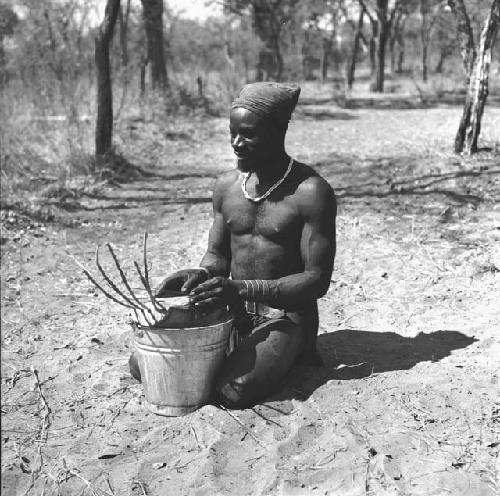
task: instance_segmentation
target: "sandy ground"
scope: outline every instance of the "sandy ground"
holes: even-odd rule
[[[197,264],[203,252],[211,215],[210,196],[216,174],[233,166],[225,118],[183,124],[177,135],[151,122],[122,123],[116,139],[129,160],[149,173],[134,181],[109,186],[67,202],[58,223],[5,230],[10,238],[2,247],[2,492],[8,495],[391,495],[494,495],[500,490],[498,457],[500,421],[498,374],[500,303],[500,154],[484,153],[469,161],[448,153],[460,110],[455,108],[385,110],[337,108],[327,103],[300,106],[288,134],[288,149],[294,156],[311,164],[332,183],[339,198],[338,253],[330,291],[320,302],[321,324],[318,345],[325,367],[296,367],[281,393],[251,409],[230,412],[208,405],[182,418],[157,417],[145,410],[142,389],[128,374],[127,362],[131,347],[126,314],[95,292],[68,256],[72,254],[91,266],[95,244],[111,240],[122,260],[140,259],[141,232],[150,233],[150,255],[156,280],[174,269]],[[486,144],[500,143],[500,108],[487,108],[482,134]]]

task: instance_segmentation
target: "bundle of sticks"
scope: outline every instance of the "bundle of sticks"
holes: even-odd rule
[[[110,243],[105,243],[110,254],[124,287],[120,288],[119,284],[115,283],[104,270],[99,259],[99,254],[100,246],[97,245],[95,253],[95,264],[105,283],[99,283],[86,267],[74,257],[72,257],[92,284],[98,289],[109,299],[116,303],[133,311],[137,322],[150,327],[159,326],[166,317],[168,313],[168,309],[156,298],[151,287],[149,277],[149,269],[147,257],[147,243],[148,235],[145,231],[143,241],[143,258],[144,274],[139,264],[135,261],[133,263],[137,273],[147,295],[147,298],[137,296],[127,278],[120,262],[118,259],[114,250]]]

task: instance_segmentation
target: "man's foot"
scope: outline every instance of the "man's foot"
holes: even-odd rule
[[[135,379],[139,382],[141,382],[141,374],[138,362],[137,354],[133,352],[129,359],[129,369],[132,376]]]

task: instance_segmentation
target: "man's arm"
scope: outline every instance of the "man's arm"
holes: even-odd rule
[[[230,270],[230,242],[229,233],[224,221],[222,214],[222,204],[224,192],[231,181],[231,174],[225,174],[218,179],[214,189],[213,200],[214,220],[210,230],[207,251],[202,260],[200,267],[180,270],[170,275],[163,280],[155,292],[156,297],[165,297],[171,294],[180,292],[185,294],[190,292],[194,288],[208,279],[218,276],[228,277]]]
[[[214,219],[211,227],[209,233],[207,250],[201,261],[200,266],[207,269],[212,277],[219,276],[228,277],[230,272],[231,255],[230,250],[230,234],[223,217],[222,210],[223,197],[227,187],[234,180],[233,173],[222,175],[217,181],[214,189],[213,198],[213,209]]]

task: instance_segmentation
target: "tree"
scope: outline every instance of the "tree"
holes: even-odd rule
[[[357,24],[356,23],[350,61],[347,66],[347,73],[346,77],[348,89],[352,89],[352,86],[354,82],[356,64],[358,51],[359,51],[360,41],[363,36],[363,25],[365,13],[366,12],[364,6],[360,5]]]
[[[435,73],[442,73],[445,61],[453,54],[456,48],[456,31],[450,16],[452,16],[451,10],[449,9],[441,9],[436,18],[434,33],[433,37],[438,54],[437,62],[436,62],[434,70]]]
[[[474,37],[470,19],[463,0],[447,0],[456,20],[460,50],[462,56],[465,75],[466,95],[464,106],[458,130],[455,139],[454,148],[456,153],[471,154],[477,152],[482,117],[488,93],[488,80],[492,51],[500,23],[500,0],[493,0],[482,29],[477,49],[474,43]]]
[[[442,8],[447,4],[439,0],[435,5],[431,6],[432,0],[419,0],[420,18],[421,18],[420,29],[421,52],[422,74],[422,78],[425,83],[428,79],[428,55],[431,36],[434,26],[436,26],[440,19],[440,15]],[[446,53],[443,48],[441,52],[441,56]]]
[[[405,26],[408,14],[402,8],[396,15],[390,32],[389,39],[390,63],[391,73],[402,73],[402,65],[404,58],[405,38],[404,34]]]
[[[5,59],[4,42],[4,38],[13,34],[14,33],[14,29],[19,20],[17,16],[13,10],[8,6],[2,3],[0,6],[0,85],[4,83],[7,77],[5,69],[6,62]]]
[[[120,0],[107,0],[103,21],[97,30],[95,38],[95,61],[97,72],[97,119],[95,137],[95,150],[96,156],[100,156],[110,152],[112,145],[112,134],[113,120],[112,91],[109,49],[120,7]]]
[[[284,60],[282,50],[282,40],[288,28],[288,24],[293,17],[295,8],[300,4],[299,0],[225,0],[222,2],[226,12],[230,12],[241,16],[250,15],[252,18],[253,29],[263,43],[259,54],[257,66],[257,79],[260,80],[272,79],[277,81],[281,81],[284,71]]]
[[[375,4],[373,8],[374,12],[371,12],[365,0],[358,0],[361,7],[365,9],[365,13],[370,21],[372,28],[372,37],[370,45],[370,58],[372,65],[372,78],[371,89],[376,92],[384,92],[385,70],[385,59],[387,42],[390,38],[391,28],[395,20],[403,7],[405,3],[409,3],[408,0],[396,0],[390,4],[389,0],[375,0]]]
[[[163,0],[141,0],[143,7],[143,14],[147,45],[146,57],[144,61],[144,67],[149,63],[151,70],[151,83],[153,88],[159,87],[163,89],[169,87],[165,58],[163,28]]]

